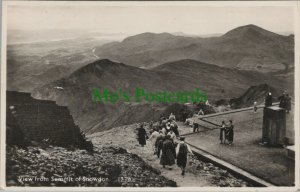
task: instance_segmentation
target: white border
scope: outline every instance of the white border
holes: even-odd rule
[[[6,136],[6,73],[6,29],[6,16],[7,16],[6,12],[7,10],[4,2],[2,2],[2,12],[1,10],[2,15],[2,19],[1,24],[2,24],[1,37],[1,88],[0,86],[1,92],[1,96],[0,105],[1,109],[0,124],[0,137],[1,135],[0,144],[1,149],[0,151],[1,155],[0,156],[1,157],[0,162],[0,190],[4,185],[5,187],[5,171],[6,173],[5,165],[6,153],[5,146],[6,140],[5,142]]]
[[[300,38],[299,40],[300,2],[298,1],[245,1],[241,2],[235,1],[210,1],[212,2],[204,1],[178,1],[174,2],[168,1],[164,2],[158,1],[116,1],[112,2],[104,1],[89,1],[87,2],[79,1],[5,1],[2,4],[2,19],[1,68],[1,116],[0,120],[1,126],[1,143],[0,186],[9,191],[63,191],[121,191],[170,191],[271,191],[269,192],[278,191],[287,191],[287,192],[300,190],[299,186],[300,182],[300,175],[299,162],[300,158],[299,141],[300,137],[299,124],[300,110],[299,99],[299,78],[300,68],[299,63],[300,59],[299,54],[299,46]],[[5,146],[6,124],[6,34],[6,27],[7,7],[12,5],[19,5],[54,6],[58,5],[65,6],[71,5],[86,6],[96,5],[109,6],[197,6],[221,7],[228,6],[250,7],[263,6],[290,6],[294,7],[295,19],[295,73],[295,119],[294,123],[295,133],[296,157],[295,158],[296,164],[295,168],[296,172],[295,183],[295,187],[269,187],[257,188],[253,187],[237,188],[204,187],[188,187],[166,188],[119,188],[97,187],[57,187],[53,188],[45,187],[28,188],[20,187],[5,187]]]

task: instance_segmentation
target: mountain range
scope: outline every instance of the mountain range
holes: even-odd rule
[[[158,119],[161,114],[173,112],[172,110],[179,109],[178,104],[154,103],[121,102],[113,103],[93,102],[92,97],[92,92],[96,87],[100,90],[107,89],[113,91],[121,89],[133,93],[137,87],[143,88],[147,91],[152,92],[162,91],[177,92],[200,90],[206,94],[210,104],[222,99],[236,103],[235,107],[249,106],[255,100],[261,102],[266,92],[271,91],[278,94],[286,89],[293,97],[294,81],[294,35],[285,36],[274,33],[253,25],[247,25],[232,30],[220,36],[208,37],[183,36],[166,33],[157,34],[151,33],[144,33],[128,37],[120,42],[109,42],[88,38],[13,45],[9,45],[7,54],[8,90],[31,92],[35,98],[53,100],[60,105],[68,106],[73,118],[83,131],[91,133],[122,125]],[[264,83],[268,86],[260,86]],[[249,91],[249,87],[254,87]]]
[[[224,68],[214,65],[188,59],[164,64],[151,69],[143,69],[104,59],[89,64],[77,70],[70,75],[66,77],[36,89],[31,94],[36,98],[43,99],[54,100],[60,105],[66,105],[70,110],[77,124],[85,131],[90,133],[99,131],[126,124],[151,120],[156,119],[173,105],[171,104],[141,102],[143,103],[129,102],[108,103],[100,102],[94,102],[92,99],[92,92],[95,87],[102,91],[105,88],[111,91],[125,90],[129,92],[134,93],[136,87],[143,87],[147,92],[164,91],[168,91],[172,92],[179,91],[192,91],[198,89],[207,94],[208,100],[213,103],[221,98],[231,98],[240,96],[251,86],[263,83],[270,84],[280,90],[286,86],[285,82],[270,75],[249,71],[242,71],[235,69]]]
[[[144,33],[128,37],[121,42],[108,42],[107,40],[91,38],[86,37],[53,41],[47,41],[10,45],[7,46],[7,52],[8,90],[26,91],[30,92],[34,89],[69,75],[76,70],[98,59],[108,59],[137,67],[150,69],[163,64],[180,60],[189,59],[232,69],[259,71],[260,72],[271,72],[277,76],[282,76],[286,78],[293,79],[294,73],[294,39],[293,35],[285,36],[268,31],[254,25],[246,25],[232,30],[225,34],[207,38],[191,36],[180,33],[171,34],[167,33],[156,34],[152,33]],[[20,32],[16,31],[12,34],[18,36]]]
[[[154,34],[156,33],[144,33],[129,37],[120,42],[114,42],[106,44],[102,46],[96,47],[95,54],[101,58],[105,58],[138,67],[149,68],[155,67],[164,63],[185,59],[191,59],[207,63],[210,63],[225,67],[246,70],[251,70],[263,72],[273,72],[284,71],[294,66],[294,35],[285,36],[274,33],[254,25],[247,25],[236,28],[218,37],[211,37],[205,38],[197,37],[179,36],[166,33]]]

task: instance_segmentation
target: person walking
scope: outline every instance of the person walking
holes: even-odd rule
[[[160,161],[160,164],[163,165],[163,168],[166,168],[166,166],[171,166],[175,164],[175,160],[176,154],[175,148],[170,136],[171,135],[167,135],[165,141],[163,142],[162,153]]]
[[[221,125],[220,128],[220,134],[219,138],[220,140],[220,144],[225,144],[225,136],[226,138],[225,133],[226,125],[224,120],[223,120]]]
[[[234,129],[233,131],[234,127],[232,120],[229,120],[228,131],[227,132],[227,136],[228,144],[231,145],[232,145],[234,136]]]
[[[156,154],[156,150],[157,152],[156,147],[156,141],[160,134],[159,133],[155,128],[153,132],[151,135],[148,140],[151,141],[153,152],[154,150],[154,154]]]
[[[169,121],[166,126],[166,133],[170,133],[169,132],[171,129],[171,123]]]
[[[159,122],[158,120],[160,127],[162,124],[162,122],[164,119],[163,115],[160,115]]]
[[[193,129],[194,127],[193,132],[198,132],[199,131],[199,127],[198,123],[195,123],[194,121],[193,125]]]
[[[152,130],[153,128],[153,126],[154,122],[152,120],[149,124],[149,129]]]
[[[182,121],[185,122],[186,122],[186,120],[188,117],[188,113],[185,109],[183,112],[183,114]]]
[[[172,128],[168,133],[167,135],[170,135],[170,139],[172,140],[173,144],[175,144],[176,135],[173,131]]]
[[[156,151],[157,149],[156,154],[159,159],[163,146],[163,143],[165,139],[166,136],[161,132],[163,131],[160,131],[159,134],[160,134],[156,141]]]
[[[265,98],[265,107],[266,107],[272,106],[272,102],[273,98],[272,100],[272,95],[270,91]]]
[[[287,95],[286,93],[286,111],[289,115],[289,113],[291,109],[291,101],[292,103],[291,98],[288,93]]]
[[[163,135],[166,136],[167,135],[167,131],[166,128],[163,127],[161,131],[162,131]]]
[[[144,147],[145,144],[146,146],[146,140],[147,134],[145,129],[144,128],[143,124],[141,124],[140,128],[138,130],[138,141],[141,146]]]
[[[164,128],[166,128],[167,122],[167,120],[164,116],[161,123],[161,127]]]
[[[256,113],[258,108],[257,106],[257,102],[255,101],[253,105],[253,109],[254,113]]]
[[[204,112],[201,108],[198,113],[198,114],[200,117],[204,116]]]
[[[175,134],[177,138],[179,135],[178,126],[176,122],[174,120],[171,124],[171,131],[172,129]]]
[[[174,116],[172,112],[169,117],[169,120],[176,121],[176,119],[175,114]]]
[[[287,106],[287,93],[285,90],[282,95],[278,97],[279,103],[279,107],[280,107],[286,110]]]
[[[188,152],[189,154],[190,152],[193,156],[193,153],[189,146],[185,143],[185,137],[180,137],[180,143],[177,145],[176,150],[177,164],[181,169],[181,175],[184,176],[185,174],[185,170],[187,163]]]

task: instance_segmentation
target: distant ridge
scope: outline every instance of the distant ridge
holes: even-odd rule
[[[212,103],[222,98],[237,97],[243,93],[251,86],[263,83],[267,83],[273,85],[278,89],[285,87],[285,83],[274,77],[255,72],[245,71],[241,71],[234,69],[223,68],[219,66],[193,60],[187,59],[166,63],[151,69],[143,69],[104,59],[93,62],[77,70],[69,76],[34,90],[32,94],[35,98],[47,99],[56,101],[60,105],[67,105],[78,125],[85,131],[90,133],[107,129],[112,127],[155,119],[171,109],[180,108],[180,106],[172,107],[172,104],[141,102],[143,103],[127,102],[128,103],[120,102],[116,104],[108,103],[92,102],[92,89],[97,88],[100,90],[107,89],[113,91],[125,90],[133,95],[137,87],[143,88],[148,92],[167,91],[171,92],[180,91],[192,91],[198,89],[207,94],[208,99]],[[62,87],[58,90],[54,87]]]
[[[191,59],[230,68],[235,68],[243,70],[250,70],[262,72],[276,72],[283,71],[294,66],[294,38],[292,35],[288,36],[280,35],[257,26],[250,24],[233,29],[221,36],[204,38],[198,37],[179,35],[175,35],[168,33],[144,33],[132,36],[125,39],[121,42],[110,43],[96,48],[95,53],[101,58],[106,58],[115,60],[133,66],[145,68],[151,68],[169,62],[185,59]]]

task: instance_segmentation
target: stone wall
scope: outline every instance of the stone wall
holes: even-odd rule
[[[30,93],[26,93],[13,91],[7,91],[7,126],[10,129],[21,130],[26,138],[31,141],[41,141],[44,139],[49,139],[59,146],[77,145],[78,142],[80,131],[79,127],[75,125],[72,117],[67,107],[63,106],[58,106],[54,101],[42,100],[38,100],[31,97]],[[11,138],[7,138],[8,140]]]

